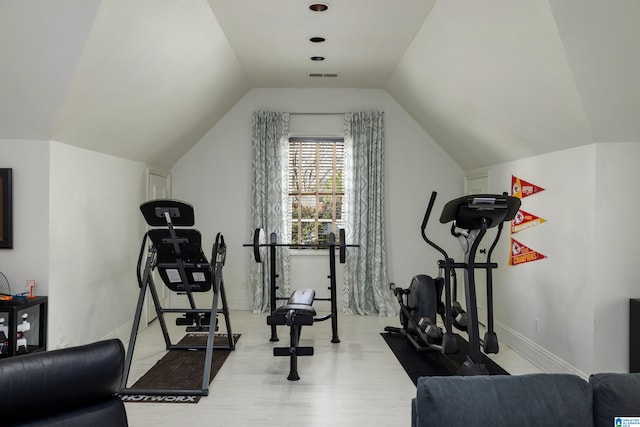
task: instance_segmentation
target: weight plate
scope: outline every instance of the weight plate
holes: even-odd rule
[[[265,259],[267,254],[266,243],[266,236],[263,228],[256,228],[254,232],[253,245],[254,258],[256,262],[260,263]]]

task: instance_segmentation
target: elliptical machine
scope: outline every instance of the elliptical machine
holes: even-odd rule
[[[498,339],[493,327],[493,309],[492,270],[499,266],[491,261],[491,256],[500,237],[504,222],[512,220],[518,211],[521,203],[520,199],[505,194],[501,195],[489,194],[464,196],[450,201],[444,206],[439,222],[445,224],[451,222],[451,234],[459,240],[464,253],[464,262],[455,262],[444,249],[429,239],[426,234],[426,229],[437,194],[433,191],[420,229],[425,242],[442,254],[444,258],[438,261],[439,268],[443,275],[435,279],[426,275],[418,275],[413,278],[408,289],[394,287],[394,293],[400,305],[400,320],[402,327],[385,327],[385,331],[403,334],[414,346],[418,351],[435,350],[447,355],[459,352],[458,341],[453,331],[453,326],[466,331],[469,337],[469,350],[465,361],[457,373],[461,375],[489,374],[482,358],[482,353],[499,353]],[[475,273],[478,269],[486,271],[487,301],[487,324],[484,339],[480,340],[475,283]],[[497,226],[497,232],[488,252],[486,262],[476,262],[476,256],[480,243],[489,229]],[[456,269],[463,269],[467,312],[455,301]],[[436,322],[436,315],[441,315],[445,328],[444,333]],[[445,303],[441,302],[443,290],[445,295]]]

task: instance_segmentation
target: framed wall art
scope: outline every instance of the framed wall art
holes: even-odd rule
[[[12,218],[12,168],[0,168],[0,248],[5,248],[10,249],[13,247]]]

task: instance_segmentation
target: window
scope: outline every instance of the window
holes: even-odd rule
[[[343,214],[342,210],[344,193],[343,172],[344,168],[344,138],[298,138],[290,137],[289,142],[289,198],[291,217],[290,242],[294,244],[327,244],[329,233],[333,230],[338,240],[337,230],[344,227]]]

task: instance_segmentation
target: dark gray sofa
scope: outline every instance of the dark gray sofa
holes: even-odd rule
[[[20,426],[79,427],[126,427],[128,424],[124,405],[116,393],[119,389],[124,367],[124,349],[121,341],[113,339],[70,348],[17,356],[0,360],[0,425],[10,427]]]
[[[577,376],[566,374],[530,374],[517,376],[425,377],[418,378],[416,398],[412,402],[412,423],[413,427],[530,426],[545,426],[560,425],[564,427],[613,426],[615,417],[640,417],[640,374],[596,374],[591,376],[588,382]]]

